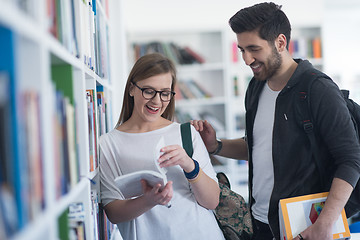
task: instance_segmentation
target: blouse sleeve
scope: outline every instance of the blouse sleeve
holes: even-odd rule
[[[111,154],[111,150],[106,143],[106,139],[102,136],[100,139],[100,161],[99,165],[100,185],[100,189],[101,201],[104,206],[113,201],[117,199],[123,200],[124,198],[122,194],[115,184],[114,179],[122,174],[117,170],[115,159],[110,156],[115,156]]]

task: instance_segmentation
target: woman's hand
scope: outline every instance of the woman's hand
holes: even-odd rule
[[[163,155],[158,159],[160,167],[168,167],[178,165],[186,172],[190,172],[195,169],[195,165],[193,161],[187,154],[185,150],[179,145],[168,145],[170,146],[163,147],[161,150],[162,153],[163,151]]]
[[[172,182],[170,181],[163,187],[165,188],[161,188],[161,184],[158,184],[153,187],[149,185],[146,181],[147,180],[141,180],[141,182],[143,190],[144,195],[143,196],[146,200],[148,206],[163,205],[167,205],[170,201],[171,200],[173,195],[173,191]]]

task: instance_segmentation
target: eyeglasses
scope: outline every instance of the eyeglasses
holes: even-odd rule
[[[166,102],[170,101],[175,94],[175,92],[166,90],[164,91],[158,91],[151,88],[142,88],[138,86],[135,82],[132,82],[136,87],[142,91],[142,95],[145,99],[149,100],[153,99],[156,95],[158,93],[159,93],[161,101]]]

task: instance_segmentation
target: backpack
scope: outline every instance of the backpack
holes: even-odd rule
[[[298,117],[300,117],[299,121],[307,136],[310,142],[311,150],[313,156],[315,160],[316,167],[320,174],[320,176],[325,176],[323,167],[321,168],[317,151],[317,146],[316,137],[315,137],[313,120],[311,115],[310,104],[311,98],[310,94],[310,90],[314,81],[319,78],[323,78],[332,79],[320,71],[315,69],[311,69],[310,71],[306,71],[303,76],[303,80],[299,84],[298,90],[299,88],[300,99],[297,103],[297,112]],[[341,90],[351,116],[352,121],[354,125],[356,132],[358,141],[360,142],[360,128],[359,130],[360,122],[360,106],[355,102],[351,99],[349,99],[349,90]],[[345,207],[345,211],[348,218],[352,216],[360,211],[360,181],[358,181]],[[322,183],[323,187],[324,185],[323,181]]]
[[[218,182],[219,182],[220,193],[219,204],[215,210],[214,209],[214,214],[219,226],[223,233],[226,240],[250,240],[253,234],[252,221],[250,212],[246,203],[243,197],[235,192],[231,190],[229,181],[227,177],[224,173],[217,173]],[[187,153],[190,158],[193,154],[193,148],[192,143],[190,123],[189,122],[181,124],[181,132],[183,147]]]

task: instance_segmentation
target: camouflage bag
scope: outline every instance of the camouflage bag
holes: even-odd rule
[[[252,221],[250,212],[246,203],[243,197],[235,192],[231,190],[229,181],[227,177],[224,173],[220,172],[216,174],[218,179],[220,190],[219,206],[214,210],[214,214],[219,225],[223,233],[226,240],[250,240],[253,234]],[[181,124],[181,132],[183,148],[184,148],[189,156],[192,157],[193,149],[191,135],[190,123],[189,122]]]
[[[215,210],[215,215],[217,219],[219,225],[222,230],[226,240],[251,240],[253,233],[252,221],[250,212],[247,204],[242,196],[231,190],[230,183],[228,179],[224,173],[221,172],[216,175],[219,181],[219,186],[221,191],[220,196],[219,204]]]

